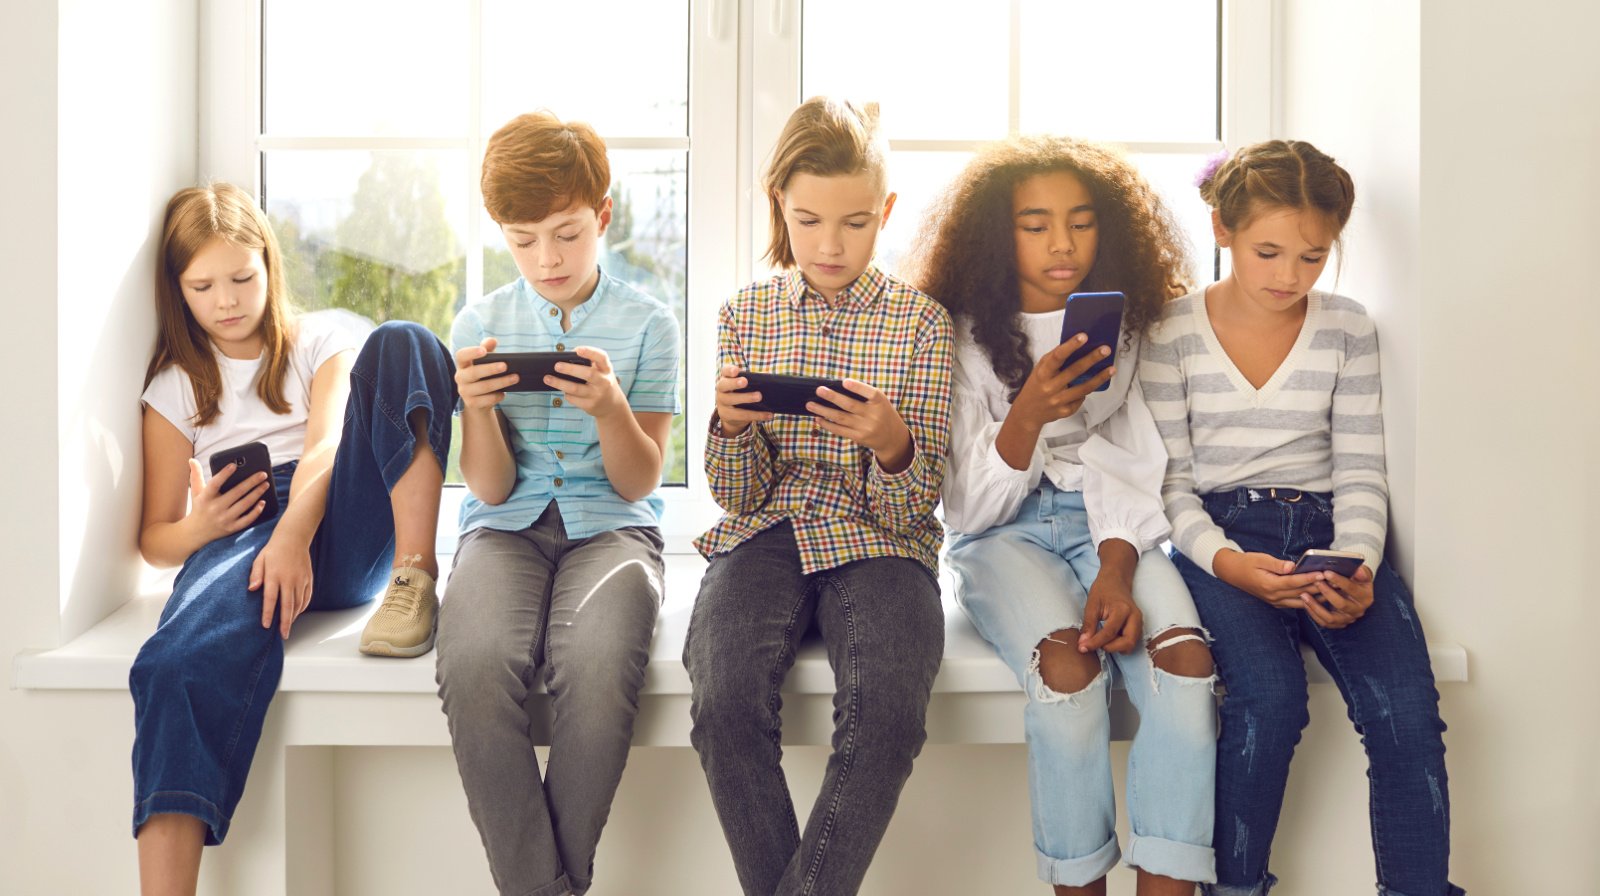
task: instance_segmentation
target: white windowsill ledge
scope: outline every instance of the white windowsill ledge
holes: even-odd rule
[[[361,656],[355,646],[372,605],[349,610],[309,614],[296,623],[273,711],[287,713],[291,744],[352,744],[443,745],[449,743],[438,701],[433,654],[410,660]],[[932,743],[1022,743],[1022,694],[1011,674],[953,603],[951,581],[943,578],[946,625],[945,653],[929,714],[929,736]],[[15,659],[13,687],[40,690],[126,690],[129,669],[141,644],[155,628],[165,596],[137,597],[73,641],[53,650],[24,652]],[[666,558],[666,597],[651,652],[635,739],[638,745],[687,746],[689,679],[680,658],[690,612],[705,564],[697,555],[668,554]],[[834,679],[820,642],[805,643],[784,686],[785,742],[826,745],[830,734]],[[1436,643],[1429,650],[1438,682],[1465,682],[1468,675],[1467,653],[1460,645]],[[1135,719],[1124,695],[1117,695],[1115,711],[1117,736],[1129,736]],[[1304,651],[1312,682],[1331,681],[1309,650]]]

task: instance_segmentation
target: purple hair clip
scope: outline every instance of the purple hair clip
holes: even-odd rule
[[[1206,159],[1204,163],[1196,175],[1194,181],[1194,186],[1201,187],[1214,176],[1218,169],[1229,159],[1231,154],[1224,148]]]

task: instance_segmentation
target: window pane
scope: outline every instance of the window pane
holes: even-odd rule
[[[681,331],[686,326],[687,194],[687,156],[680,151],[611,151],[613,215],[600,260],[603,270],[667,304],[676,313]],[[484,286],[486,293],[520,277],[498,226],[484,215]],[[663,477],[666,484],[686,483],[684,423],[686,414],[675,417],[672,435],[672,457]]]
[[[1007,129],[1009,15],[1004,8],[947,0],[925,0],[909,15],[906,4],[892,0],[807,0],[804,6],[802,44],[802,97],[826,94],[849,99],[881,102],[886,135],[892,139],[992,139],[1004,136]]]
[[[467,133],[469,107],[467,0],[343,0],[337,4],[312,0],[268,0],[264,3],[263,48],[263,125],[266,133],[277,135],[310,135],[455,136]]]
[[[545,107],[563,119],[586,121],[603,134],[637,136],[687,136],[688,68],[688,0],[629,0],[609,3],[529,2],[522,0],[485,0],[483,7],[483,128],[486,135],[517,115]]]
[[[879,236],[875,257],[880,268],[892,274],[899,273],[899,264],[918,236],[928,208],[953,180],[972,155],[964,152],[892,152],[889,164],[889,188],[898,195],[888,224]]]
[[[1218,5],[1197,0],[1146,0],[1111,3],[1100,0],[1022,0],[1020,126],[1022,132],[1052,132],[1087,138],[1135,142],[1155,141],[1202,142],[1217,139],[1217,51]]]
[[[394,319],[421,322],[448,343],[449,326],[465,292],[464,230],[467,185],[459,175],[468,162],[463,152],[312,152],[282,151],[263,154],[263,186],[265,208],[283,249],[285,271],[295,303],[309,310],[332,307],[348,308],[376,322]],[[447,482],[461,482],[457,461],[459,439],[454,439],[446,473]]]
[[[1210,213],[1194,185],[1194,177],[1204,164],[1207,156],[1187,154],[1141,154],[1132,156],[1132,160],[1160,195],[1188,242],[1189,273],[1197,284],[1209,283],[1215,274],[1214,238],[1211,230]]]

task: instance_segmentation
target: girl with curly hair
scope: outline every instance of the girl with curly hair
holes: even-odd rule
[[[1404,581],[1383,560],[1388,512],[1378,339],[1364,306],[1348,298],[1312,289],[1354,208],[1353,179],[1332,158],[1304,141],[1271,141],[1242,148],[1201,178],[1200,194],[1210,207],[1217,244],[1232,256],[1229,276],[1168,304],[1141,358],[1140,379],[1170,456],[1162,493],[1173,530],[1175,561],[1214,640],[1216,662],[1227,691],[1220,713],[1216,808],[1217,896],[1265,896],[1276,880],[1267,868],[1294,750],[1309,719],[1306,674],[1299,645],[1308,644],[1339,687],[1368,756],[1371,826],[1379,894],[1461,894],[1448,880],[1449,801],[1438,699],[1422,625]],[[1304,550],[1331,548],[1351,562],[1343,571],[1309,571],[1295,560]]]
[[[1159,495],[1167,455],[1135,378],[1140,339],[1171,298],[1185,291],[1183,242],[1158,197],[1127,160],[1101,146],[1055,136],[1011,139],[977,154],[927,218],[909,279],[950,311],[955,319],[951,448],[942,494],[958,603],[1015,674],[1028,697],[1024,720],[1039,876],[1060,895],[1105,893],[1105,876],[1119,859],[1110,756],[1109,676],[1118,672],[1142,720],[1129,757],[1130,865],[1138,870],[1138,894],[1193,894],[1195,881],[1213,881],[1212,817],[1215,738],[1212,662],[1196,611],[1180,576],[1159,546],[1170,534]],[[1075,387],[1073,380],[1111,353],[1110,346],[1089,346],[1080,361],[1064,363],[1086,343],[1084,333],[1060,339],[1069,294],[1119,290],[1128,297],[1115,364]]]

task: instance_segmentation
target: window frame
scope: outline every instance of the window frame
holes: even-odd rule
[[[768,214],[758,183],[760,167],[789,113],[802,98],[801,43],[803,0],[688,0],[688,134],[678,138],[602,134],[611,149],[662,149],[687,151],[685,378],[686,486],[661,489],[666,508],[661,525],[669,553],[691,552],[690,539],[713,523],[720,512],[709,494],[702,466],[715,368],[717,308],[729,294],[767,270],[757,257],[767,242]],[[469,0],[469,133],[461,138],[270,134],[262,132],[263,0],[202,5],[198,37],[200,46],[198,165],[200,178],[228,180],[261,196],[263,153],[270,150],[455,149],[481,160],[481,0]],[[1219,141],[1204,143],[1121,143],[1131,153],[1212,151],[1269,138],[1279,117],[1274,50],[1282,0],[1222,0],[1218,31]],[[483,295],[482,216],[468,212],[466,295]],[[1008,0],[1012,46],[1007,123],[1014,134],[1018,123],[1019,39],[1022,0]],[[454,551],[456,533],[451,521],[466,489],[447,486],[441,514],[440,550]],[[971,151],[983,143],[977,140],[894,140],[892,151]],[[482,207],[475,164],[467,170],[469,208]]]

